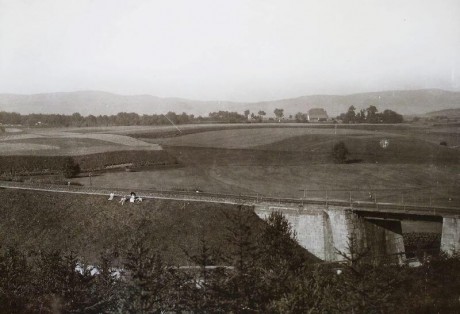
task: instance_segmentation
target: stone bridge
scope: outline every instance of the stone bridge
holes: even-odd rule
[[[456,252],[460,252],[460,210],[450,209],[440,209],[412,208],[408,210],[400,207],[380,209],[373,206],[355,208],[342,206],[286,204],[265,204],[261,203],[254,206],[255,213],[262,218],[266,218],[273,211],[280,211],[291,224],[296,233],[299,244],[317,257],[325,261],[344,261],[348,257],[366,252],[368,256],[374,259],[384,259],[391,262],[402,263],[405,259],[405,250],[402,232],[401,221],[406,220],[425,221],[442,223],[441,250],[450,255]]]
[[[237,197],[223,194],[195,193],[180,193],[176,191],[139,191],[142,198],[183,200],[199,202],[218,203],[253,206],[255,212],[259,217],[264,218],[274,211],[283,213],[297,234],[297,239],[300,245],[322,260],[329,261],[342,261],[352,254],[367,251],[374,257],[389,257],[395,262],[402,262],[405,258],[405,252],[401,221],[406,220],[425,221],[442,223],[441,250],[450,255],[460,252],[460,209],[450,208],[443,208],[408,206],[392,204],[333,201],[325,201],[285,199],[271,199],[265,198],[261,200],[257,197]],[[107,190],[101,188],[45,186],[40,188],[33,184],[0,181],[0,188],[42,191],[57,193],[64,193],[108,196],[114,189]],[[126,191],[115,191],[117,196],[126,195]]]

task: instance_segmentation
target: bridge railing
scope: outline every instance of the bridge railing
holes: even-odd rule
[[[197,199],[206,198],[217,201],[222,200],[229,200],[235,203],[249,203],[254,204],[266,202],[275,203],[289,203],[303,205],[343,206],[353,208],[372,208],[376,210],[384,210],[393,209],[407,211],[422,210],[431,212],[435,214],[440,211],[450,211],[453,213],[460,213],[460,206],[454,206],[458,203],[449,201],[437,202],[435,196],[425,193],[424,197],[413,193],[419,193],[419,190],[411,189],[402,190],[399,194],[393,189],[386,189],[374,190],[370,192],[362,190],[301,190],[305,193],[300,197],[283,197],[279,194],[268,195],[262,194],[253,194],[217,193],[198,190],[158,189],[137,189],[133,187],[119,188],[109,188],[89,186],[46,184],[42,184],[22,182],[0,181],[0,186],[17,186],[48,189],[48,190],[77,191],[83,192],[114,193],[117,195],[127,195],[133,191],[140,195],[151,196],[155,196],[179,197]]]

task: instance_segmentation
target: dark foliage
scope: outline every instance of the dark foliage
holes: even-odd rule
[[[335,163],[345,163],[349,152],[344,142],[341,141],[335,144],[334,143],[332,155]]]
[[[80,171],[80,167],[79,164],[75,163],[75,161],[70,157],[66,157],[63,164],[62,169],[63,176],[66,178],[72,178],[76,176]]]
[[[0,156],[0,175],[7,176],[45,174],[62,174],[67,178],[73,177],[81,171],[89,171],[102,170],[112,165],[131,164],[133,168],[139,168],[148,166],[177,164],[177,160],[165,151],[134,151],[118,151],[76,156],[72,157],[60,156]]]
[[[131,163],[133,168],[138,168],[157,165],[169,165],[177,163],[176,159],[167,152],[163,150],[157,151],[141,151],[132,150],[128,151],[117,151],[86,155],[72,157],[79,164],[82,170],[88,171],[105,169],[106,167],[116,165]]]
[[[177,124],[183,124],[198,121],[199,119],[185,113],[177,114],[173,112],[169,112],[165,115],[139,115],[136,113],[131,113],[121,112],[116,115],[98,115],[100,116],[89,115],[85,117],[77,113],[71,115],[49,114],[35,114],[23,115],[13,112],[0,112],[0,123],[6,124],[32,126],[43,127],[84,127],[107,126],[142,125],[167,125],[172,123]]]
[[[0,270],[3,274],[0,278],[0,312],[5,313],[70,313],[74,312],[83,313],[97,313],[113,311],[118,307],[118,294],[123,283],[111,274],[104,273],[103,267],[98,274],[94,272],[94,267],[85,264],[73,253],[65,253],[57,251],[36,253],[32,252],[26,254],[11,248],[1,251],[0,256]]]
[[[303,123],[307,123],[308,121],[308,115],[300,112],[298,112],[295,116],[295,118],[296,122]]]
[[[275,108],[274,113],[276,117],[278,120],[278,121],[282,120],[280,119],[283,118],[284,114],[284,109],[279,108]]]
[[[205,241],[201,243],[201,251],[189,258],[198,268],[179,268],[166,263],[159,252],[147,246],[142,236],[136,237],[126,249],[118,253],[107,251],[91,266],[73,252],[23,252],[12,248],[0,249],[0,313],[7,313],[178,313],[186,311],[199,313],[458,313],[460,306],[458,300],[460,288],[460,256],[425,259],[419,268],[410,268],[403,266],[368,263],[357,254],[346,256],[347,263],[335,264],[314,263],[297,245],[290,225],[280,213],[273,213],[266,219],[267,227],[256,235],[251,222],[241,207],[241,216],[233,216],[228,241],[224,246],[232,249],[235,256],[228,261],[232,267],[207,268],[223,253],[210,250]],[[257,237],[257,245],[247,239]]]
[[[217,112],[213,112],[209,113],[209,119],[214,122],[229,123],[233,123],[246,122],[248,118],[244,115],[239,114],[236,112],[223,111],[219,111]]]
[[[367,109],[363,109],[356,113],[356,109],[354,106],[350,106],[347,112],[340,114],[337,118],[341,120],[345,123],[365,123],[376,124],[380,123],[393,124],[400,123],[404,122],[403,116],[391,110],[385,110],[381,113],[379,113],[377,107],[370,105]]]
[[[65,163],[67,157],[61,156],[0,156],[0,175],[8,175],[12,176],[24,174],[53,173],[61,173]]]

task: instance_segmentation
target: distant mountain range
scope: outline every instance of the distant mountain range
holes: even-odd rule
[[[312,108],[324,108],[330,116],[335,116],[347,110],[349,106],[353,105],[358,109],[366,108],[370,105],[375,105],[379,110],[390,109],[405,115],[421,115],[429,112],[447,109],[460,109],[460,92],[455,92],[436,89],[425,89],[423,90],[404,90],[375,92],[344,95],[314,95],[280,100],[257,102],[202,101],[177,98],[164,98],[148,95],[121,95],[99,91],[81,91],[25,95],[11,94],[0,94],[0,111],[17,112],[22,114],[37,113],[71,114],[77,112],[83,115],[109,115],[121,112],[134,112],[141,114],[165,113],[172,110],[177,113],[186,112],[190,114],[207,116],[209,112],[224,110],[242,112],[247,109],[256,113],[260,110],[264,110],[271,117],[275,108],[283,108],[286,115],[307,111]]]

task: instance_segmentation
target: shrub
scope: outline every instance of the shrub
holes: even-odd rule
[[[344,142],[341,141],[341,142],[336,143],[333,148],[333,153],[332,151],[334,162],[337,163],[345,163],[347,158],[347,156],[349,153],[347,148]]]
[[[62,170],[63,174],[65,178],[70,178],[74,177],[80,172],[80,168],[78,164],[74,162],[75,161],[71,158],[69,157],[65,159]]]

